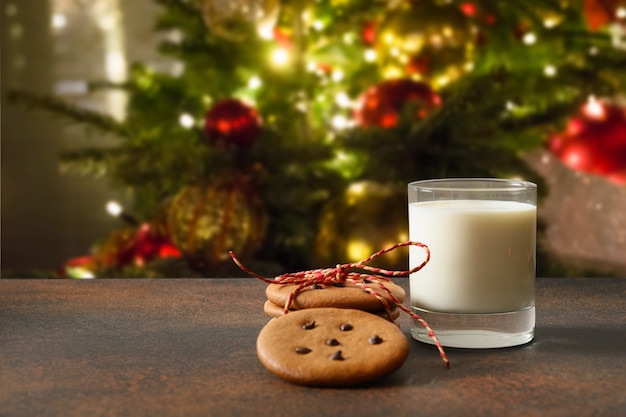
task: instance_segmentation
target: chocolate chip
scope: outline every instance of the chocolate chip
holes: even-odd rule
[[[329,338],[331,339],[327,339],[325,343],[330,346],[336,346],[340,344],[341,343],[337,340],[333,338]]]
[[[340,328],[341,331],[348,331],[353,330],[353,325],[352,325],[348,323],[345,323],[341,325]]]
[[[343,351],[339,350],[335,352],[327,359],[332,360],[337,360],[341,361],[345,359],[342,355],[342,352]]]
[[[370,336],[369,340],[368,340],[370,344],[374,345],[379,344],[383,342],[383,340],[380,336],[376,335],[375,335],[371,337]]]
[[[310,286],[310,289],[323,289],[323,286],[319,284],[314,284]]]
[[[346,287],[346,284],[342,282],[336,282],[332,284],[334,285],[332,286],[339,287]]]
[[[301,354],[307,354],[311,352],[312,350],[312,349],[305,347],[296,347],[295,349],[296,353]]]
[[[304,324],[302,326],[303,329],[308,330],[313,329],[315,326],[315,321],[311,321]]]

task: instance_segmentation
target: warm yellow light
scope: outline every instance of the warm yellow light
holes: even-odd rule
[[[626,18],[626,7],[619,7],[616,9],[615,16],[619,19],[621,19]]]
[[[524,34],[522,41],[526,44],[529,45],[535,44],[537,40],[537,38],[535,34],[531,32]]]
[[[257,32],[260,38],[266,40],[270,40],[274,39],[274,25],[272,24],[260,24],[257,29]]]
[[[402,48],[406,51],[410,53],[414,53],[420,50],[424,45],[424,35],[420,33],[415,34],[404,36],[403,41]]]
[[[444,86],[450,83],[451,80],[450,80],[449,76],[444,74],[444,75],[439,76],[435,81],[435,85],[439,88]]]
[[[548,65],[544,67],[544,74],[549,77],[552,77],[556,75],[557,71],[556,67],[552,65]]]
[[[559,21],[560,20],[554,17],[548,17],[544,19],[544,26],[549,29],[552,28],[553,28],[558,25]]]
[[[252,89],[258,89],[262,84],[261,79],[257,76],[253,76],[249,79],[248,83],[248,87]]]
[[[348,158],[348,156],[345,151],[340,150],[335,153],[335,158],[339,161],[346,161]]]
[[[344,76],[344,74],[342,70],[341,69],[337,69],[332,72],[332,76],[331,76],[333,81],[338,82],[342,80]]]
[[[403,76],[403,70],[397,67],[393,66],[387,66],[383,71],[383,77],[386,79],[390,79],[399,78]]]
[[[603,119],[606,114],[604,106],[594,97],[596,96],[590,96],[586,104],[584,105],[583,110],[584,114],[590,118],[595,119]]]
[[[184,113],[180,115],[179,120],[180,125],[188,129],[193,127],[195,123],[194,119],[190,114]]]
[[[67,19],[66,16],[60,13],[55,13],[52,18],[52,25],[54,29],[60,29],[65,27],[67,23]]]
[[[336,129],[344,129],[348,127],[349,127],[349,122],[347,118],[345,116],[341,115],[336,115],[332,118],[331,122],[332,126]]]
[[[106,206],[106,209],[109,214],[115,217],[116,217],[120,215],[122,211],[122,207],[118,202],[114,201],[109,201]]]
[[[364,182],[357,182],[350,184],[348,188],[348,193],[351,195],[355,195],[353,196],[364,194],[364,193],[366,189],[366,183]]]
[[[366,258],[371,255],[373,251],[372,247],[368,242],[361,240],[353,240],[349,241],[346,248],[348,260],[353,262],[361,260]]]
[[[350,107],[352,104],[352,102],[348,95],[344,92],[341,92],[335,95],[335,102],[341,107]]]
[[[369,62],[373,62],[376,60],[377,56],[377,54],[375,50],[373,49],[366,49],[364,53],[364,57],[365,61]]]
[[[281,66],[286,64],[289,60],[289,55],[286,49],[282,48],[278,48],[273,51],[272,56],[272,61],[277,65]]]

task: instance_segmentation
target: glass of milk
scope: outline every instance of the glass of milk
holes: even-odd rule
[[[436,333],[443,346],[465,348],[493,348],[513,346],[527,343],[533,339],[535,323],[534,288],[536,255],[536,184],[514,180],[461,178],[457,179],[434,179],[408,183],[409,240],[425,243],[431,251],[431,259],[422,269],[410,276],[410,301],[412,310],[427,321]],[[419,322],[414,321],[410,330],[416,340],[433,343],[427,332]],[[425,254],[420,247],[411,246],[409,256],[410,268],[423,262]]]

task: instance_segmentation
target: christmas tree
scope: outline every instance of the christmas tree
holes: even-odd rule
[[[78,266],[97,276],[203,276],[232,274],[229,250],[267,274],[359,260],[382,248],[407,239],[406,184],[414,180],[438,177],[501,177],[543,181],[523,160],[526,152],[546,145],[568,165],[626,183],[626,114],[618,99],[626,89],[626,9],[617,2],[536,0],[524,2],[405,0],[285,0],[156,0],[162,7],[155,30],[174,34],[161,43],[160,52],[182,63],[178,74],[159,73],[140,63],[133,64],[127,82],[91,82],[91,90],[120,89],[128,95],[127,117],[122,121],[68,104],[54,97],[39,97],[20,90],[11,93],[15,100],[57,113],[97,131],[117,135],[117,147],[83,149],[63,154],[62,165],[82,174],[104,173],[114,185],[129,190],[135,205],[127,212],[112,208],[130,224],[98,243],[90,256],[68,262],[66,272]],[[383,266],[406,269],[406,253],[384,260]],[[552,268],[547,257],[539,268]],[[593,141],[600,130],[604,139]]]

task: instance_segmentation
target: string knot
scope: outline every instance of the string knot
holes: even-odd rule
[[[401,303],[382,282],[391,282],[390,277],[400,277],[407,276],[422,269],[430,260],[430,250],[424,243],[409,241],[407,242],[399,243],[375,253],[363,260],[354,263],[338,264],[334,268],[318,269],[283,274],[272,279],[264,277],[255,273],[244,266],[231,251],[229,253],[236,265],[245,272],[258,279],[269,284],[291,285],[295,286],[283,308],[283,314],[287,314],[292,303],[296,297],[304,288],[319,285],[351,284],[359,286],[365,291],[378,299],[386,310],[388,318],[392,321],[391,311],[394,306],[408,314],[424,326],[437,347],[444,362],[449,368],[449,361],[437,337],[426,321]],[[408,270],[400,271],[395,271],[369,266],[368,262],[389,252],[405,246],[417,246],[423,249],[425,253],[425,258],[422,263]]]

